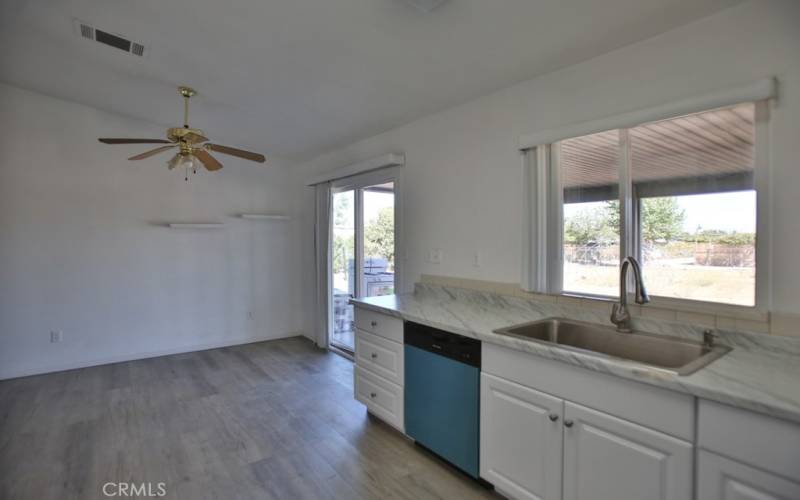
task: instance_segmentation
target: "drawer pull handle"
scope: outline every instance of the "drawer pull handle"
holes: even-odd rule
[[[370,393],[370,398],[374,399],[377,395],[375,392],[371,392],[373,393]]]
[[[371,353],[371,358],[373,359],[377,358],[378,354],[377,356],[377,353],[373,353],[375,352]]]
[[[370,323],[372,327],[376,327],[377,325],[377,321],[371,321],[371,323]]]
[[[571,428],[573,426],[574,422],[571,420],[565,420],[564,423],[565,426],[569,428]]]
[[[559,417],[557,414],[550,414],[549,417],[550,421],[554,422],[558,421]]]

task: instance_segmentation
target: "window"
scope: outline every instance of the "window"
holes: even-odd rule
[[[747,104],[641,125],[630,129],[630,166],[637,254],[648,278],[648,286],[652,295],[751,306],[755,305],[755,267],[756,199],[754,183],[755,104]]]
[[[617,267],[620,261],[620,230],[618,213],[619,186],[620,130],[615,130],[562,141],[558,145],[563,208],[563,290],[569,292],[602,295],[615,295],[619,287]]]
[[[547,235],[559,235],[547,243],[547,291],[613,297],[618,296],[620,259],[631,254],[642,263],[645,281],[651,296],[746,306],[756,306],[756,271],[757,203],[755,175],[756,153],[756,115],[760,102],[744,104],[562,140],[549,145],[548,181],[538,183],[536,190],[548,198]]]

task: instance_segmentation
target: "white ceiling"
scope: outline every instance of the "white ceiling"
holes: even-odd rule
[[[399,0],[2,0],[0,12],[0,80],[59,97],[171,126],[180,125],[182,108],[174,86],[189,83],[202,93],[193,101],[192,125],[203,129],[215,139],[296,160],[357,140],[540,74],[584,60],[736,4],[742,0],[453,0],[426,14]],[[75,18],[145,43],[150,53],[141,59],[76,36],[71,19]],[[104,130],[97,134],[114,135],[114,131]]]

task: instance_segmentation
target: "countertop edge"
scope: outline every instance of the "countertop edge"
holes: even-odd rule
[[[663,388],[751,411],[771,417],[787,420],[800,424],[800,414],[793,408],[787,408],[777,405],[760,402],[723,391],[711,389],[693,384],[691,379],[693,375],[681,376],[658,372],[658,377],[646,376],[637,365],[632,364],[628,366],[624,360],[613,361],[591,355],[550,347],[534,342],[519,340],[496,334],[478,334],[466,328],[459,328],[451,324],[442,324],[395,309],[357,300],[351,298],[350,303],[357,307],[392,316],[397,318],[422,324],[530,354],[547,359],[563,362],[584,369],[616,376],[623,379],[642,383],[656,387]],[[697,373],[707,369],[703,367]]]

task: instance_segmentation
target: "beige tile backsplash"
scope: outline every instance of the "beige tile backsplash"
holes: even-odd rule
[[[712,306],[694,305],[667,307],[661,306],[655,307],[649,304],[644,306],[632,305],[630,309],[632,314],[656,319],[711,326],[724,329],[790,336],[800,336],[800,314],[769,312],[771,313],[742,313],[723,306],[716,312]],[[610,309],[611,300],[597,299],[558,295],[532,293],[522,290],[517,283],[507,283],[423,274],[420,281],[424,283],[470,289],[532,299],[539,301],[562,304],[594,309]]]

